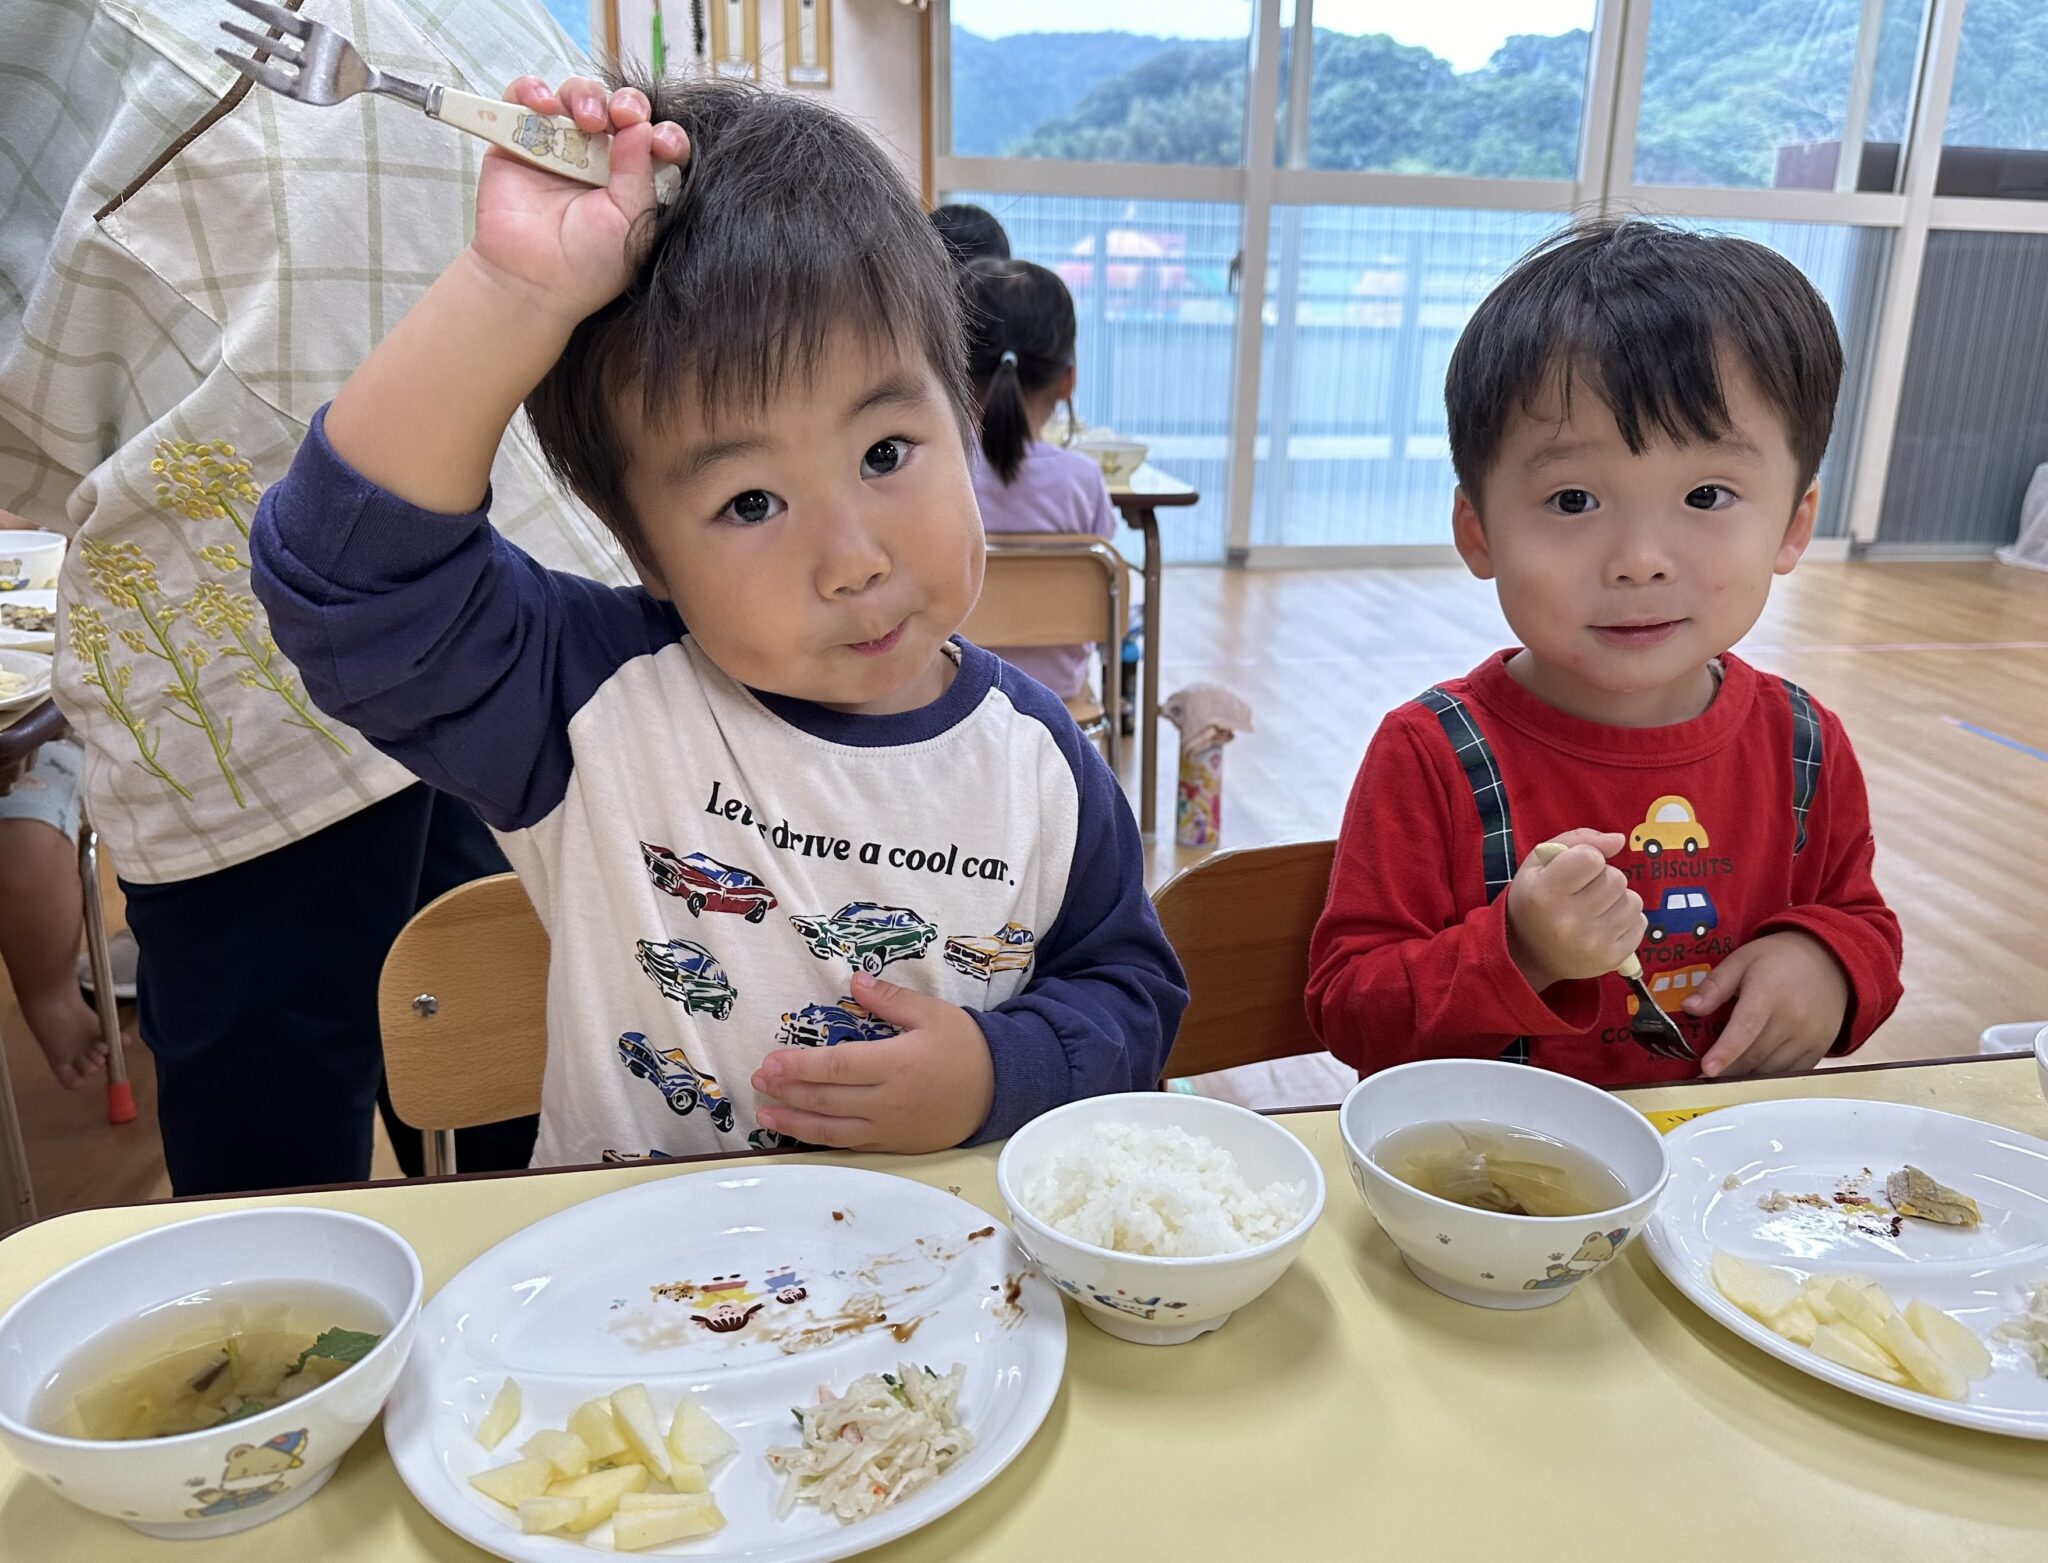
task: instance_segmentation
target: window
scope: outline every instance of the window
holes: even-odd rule
[[[1837,189],[1841,143],[1854,105],[1865,154],[1853,188],[1891,190],[1896,180],[1898,149],[1914,81],[1923,0],[1891,0],[1883,7],[1867,90],[1857,92],[1857,55],[1864,0],[1776,0],[1734,8],[1722,0],[1654,0],[1646,43],[1634,165],[1637,183],[1758,188]]]
[[[1287,207],[1275,211],[1261,390],[1261,439],[1253,504],[1253,544],[1447,544],[1453,489],[1442,385],[1452,348],[1473,310],[1520,254],[1565,222],[1563,214],[1378,207]]]
[[[945,198],[983,205],[1004,222],[1015,258],[1037,262],[1058,272],[1074,296],[1078,323],[1076,412],[1084,425],[1105,427],[1149,445],[1149,456],[1201,491],[1202,500],[1161,529],[1168,560],[1217,560],[1223,553],[1236,300],[1230,290],[1230,269],[1238,244],[1240,212],[1234,204],[1006,195],[956,191]]]
[[[956,157],[1002,157],[1234,167],[1242,162],[1247,50],[1253,0],[1042,0],[1028,8],[1000,0],[954,0],[951,10],[951,154]]]
[[[1971,0],[1964,14],[1936,193],[1944,195],[2048,200],[2048,9],[2037,0]]]
[[[1406,0],[1318,0],[1314,7],[1310,97],[1302,167],[1373,172],[1571,180],[1576,170],[1594,0],[1464,0],[1425,6]],[[1288,161],[1285,129],[1278,138],[1281,161]],[[1288,82],[1290,59],[1282,57],[1282,82]],[[1290,27],[1285,47],[1291,53],[1295,30]]]

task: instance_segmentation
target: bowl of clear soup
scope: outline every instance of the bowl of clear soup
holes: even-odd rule
[[[0,1317],[0,1446],[62,1497],[151,1535],[180,1539],[219,1536],[267,1522],[313,1497],[382,1408],[410,1349],[422,1297],[421,1265],[406,1241],[378,1223],[347,1213],[306,1206],[232,1212],[180,1222],[107,1246],[44,1281]]]
[[[1663,1138],[1644,1116],[1617,1096],[1567,1076],[1517,1063],[1431,1059],[1364,1077],[1340,1108],[1340,1128],[1354,1185],[1417,1279],[1455,1300],[1498,1309],[1530,1309],[1560,1301],[1614,1260],[1640,1230],[1670,1178]]]

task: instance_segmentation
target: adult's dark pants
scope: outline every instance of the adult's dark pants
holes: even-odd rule
[[[173,1191],[182,1196],[363,1180],[369,1176],[375,1112],[382,1111],[402,1168],[415,1176],[422,1170],[422,1135],[398,1121],[385,1094],[376,996],[383,959],[412,913],[456,885],[509,868],[493,838],[467,806],[424,785],[415,785],[304,839],[216,873],[164,884],[123,884],[129,926],[139,946],[138,1023],[155,1061],[159,1123]],[[524,1167],[531,1157],[538,1120],[530,1117],[458,1132],[457,1162],[464,1172]]]

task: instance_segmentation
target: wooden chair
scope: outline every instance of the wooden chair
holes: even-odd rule
[[[1307,1023],[1304,1007],[1310,935],[1324,905],[1333,861],[1334,840],[1220,851],[1172,876],[1152,897],[1162,926],[1185,970],[1191,996],[1162,1078],[1186,1077],[1322,1050]]]
[[[401,932],[383,963],[379,991],[380,1029],[390,1098],[401,1119],[425,1131],[425,1170],[430,1176],[456,1171],[454,1130],[534,1113],[539,1109],[547,1041],[546,1008],[550,942],[515,874],[506,873],[462,884],[418,911]]]
[[[1112,771],[1119,767],[1121,751],[1121,646],[1129,627],[1131,595],[1128,564],[1108,541],[1088,534],[996,534],[987,535],[987,569],[980,599],[962,627],[962,634],[978,645],[1021,649],[1097,642],[1102,658],[1099,699],[1083,693],[1066,704],[1086,737],[1102,741]]]

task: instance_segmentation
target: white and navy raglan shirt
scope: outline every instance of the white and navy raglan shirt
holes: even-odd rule
[[[326,443],[323,411],[283,480],[263,495],[252,539],[253,583],[312,698],[425,780],[467,801],[497,833],[551,938],[547,1060],[536,1165],[785,1146],[757,1126],[750,1077],[771,1048],[856,1043],[891,1032],[850,997],[858,969],[976,1011],[994,1062],[995,1104],[975,1140],[1001,1138],[1037,1114],[1078,1097],[1154,1086],[1186,1000],[1185,982],[1145,894],[1137,826],[1113,776],[1052,694],[981,648],[955,640],[956,677],[932,705],[892,716],[854,716],[738,685],[708,659],[669,603],[544,568],[492,530],[485,508],[461,517],[422,511],[377,488]]]

